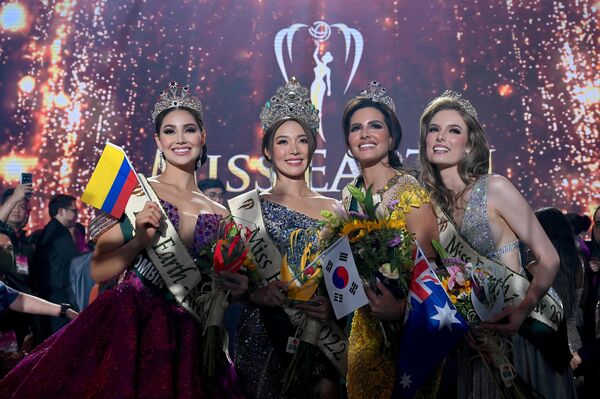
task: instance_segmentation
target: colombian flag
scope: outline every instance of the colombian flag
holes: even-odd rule
[[[81,198],[82,201],[117,218],[121,217],[133,190],[138,185],[138,180],[134,170],[125,153],[122,148],[111,143],[107,142],[94,171]]]

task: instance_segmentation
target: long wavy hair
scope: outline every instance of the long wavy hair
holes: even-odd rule
[[[388,152],[388,165],[396,169],[400,168],[402,164],[397,152],[402,136],[402,129],[396,113],[388,107],[380,102],[376,102],[368,98],[356,97],[348,101],[345,106],[343,114],[342,125],[346,147],[349,148],[350,121],[355,112],[361,109],[371,107],[376,109],[383,114],[392,142],[391,147]]]
[[[430,102],[423,112],[420,119],[420,140],[419,156],[421,167],[421,179],[431,195],[434,202],[450,215],[452,215],[458,199],[469,189],[478,177],[487,174],[489,169],[489,147],[484,131],[477,118],[474,108],[457,94],[451,96],[445,93]],[[461,179],[467,186],[459,192],[455,193],[444,185],[439,168],[428,160],[426,148],[426,139],[430,122],[436,114],[443,110],[455,110],[461,115],[468,129],[467,136],[467,147],[470,151],[457,165],[459,175]]]

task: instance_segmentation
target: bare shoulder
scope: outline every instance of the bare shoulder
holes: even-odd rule
[[[489,198],[496,199],[508,199],[516,197],[522,197],[521,193],[517,189],[507,178],[501,175],[494,174],[490,176],[488,182],[488,194]]]

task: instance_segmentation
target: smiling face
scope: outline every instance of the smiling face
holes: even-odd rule
[[[349,124],[348,141],[348,145],[351,152],[354,157],[363,167],[382,162],[387,164],[389,151],[393,146],[393,141],[389,133],[389,129],[385,121],[384,115],[378,110],[372,107],[358,109],[352,116]]]
[[[174,109],[165,115],[160,126],[160,129],[155,136],[156,143],[160,151],[164,154],[167,165],[170,164],[180,168],[194,167],[201,154],[202,148],[205,142],[205,133],[198,124],[191,112],[181,109]]]
[[[468,128],[461,114],[457,110],[446,109],[436,113],[431,120],[427,128],[426,143],[426,159],[441,170],[458,165],[466,156],[470,150],[468,147]]]
[[[291,178],[304,178],[304,173],[309,165],[311,157],[311,149],[309,143],[309,138],[301,125],[297,122],[293,120],[289,120],[280,125],[275,132],[272,143],[271,148],[265,148],[264,153],[274,166],[278,174]]]

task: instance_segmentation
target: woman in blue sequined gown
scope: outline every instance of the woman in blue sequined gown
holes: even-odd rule
[[[537,261],[529,270],[533,277],[524,299],[519,304],[508,307],[495,318],[502,321],[486,325],[501,334],[512,335],[512,361],[520,377],[533,388],[533,393],[542,395],[547,398],[574,398],[573,382],[568,371],[568,361],[563,373],[554,370],[536,347],[517,332],[525,319],[549,289],[558,270],[559,262],[558,255],[527,202],[514,186],[504,177],[488,173],[489,149],[485,135],[472,105],[457,93],[448,91],[432,101],[422,113],[420,127],[420,160],[423,171],[422,178],[431,195],[432,201],[448,214],[463,237],[479,253],[491,259],[497,260],[516,273],[523,273],[519,251],[519,239],[527,244],[531,249]],[[464,345],[459,355],[458,380],[458,397],[491,398],[498,397],[498,392],[479,358]]]
[[[96,219],[91,227],[98,240],[92,263],[92,276],[97,282],[120,278],[117,286],[104,292],[71,323],[41,344],[18,365],[0,384],[0,397],[29,398],[202,398],[210,397],[241,398],[232,365],[223,362],[215,379],[210,381],[203,376],[202,341],[203,327],[173,299],[153,265],[143,262],[143,268],[136,261],[156,234],[161,217],[158,203],[147,202],[143,211],[136,215],[135,226],[105,214]],[[167,167],[162,174],[148,180],[160,199],[162,207],[192,257],[196,257],[200,249],[216,240],[220,221],[227,213],[226,209],[205,197],[196,186],[195,170],[206,157],[205,136],[200,102],[173,82],[165,98],[161,98],[155,109],[156,141]],[[241,294],[247,286],[247,277],[230,274],[238,284],[227,283],[233,294]]]
[[[261,124],[265,132],[262,142],[262,149],[265,157],[271,164],[274,178],[272,190],[260,193],[259,198],[263,221],[269,238],[276,246],[282,256],[287,254],[288,263],[293,270],[299,266],[303,248],[310,243],[316,244],[316,232],[321,210],[330,209],[335,202],[312,191],[305,180],[305,174],[315,150],[318,125],[318,113],[309,102],[306,89],[292,79],[287,85],[279,89],[276,96],[262,109]],[[291,322],[283,307],[286,302],[287,284],[281,281],[278,271],[268,285],[251,291],[249,303],[243,309],[238,323],[236,351],[234,362],[243,394],[249,398],[337,397],[339,376],[322,353],[318,351],[311,379],[313,386],[303,386],[300,391],[283,392],[282,379],[292,356],[286,352],[288,338],[295,336],[296,328]],[[311,299],[317,306],[302,304],[293,306],[311,317],[323,321],[331,318],[329,300],[322,296],[316,296]],[[290,246],[290,234],[298,229],[304,229],[305,234],[300,234],[294,245]],[[277,104],[285,105],[278,112]],[[237,214],[232,206],[232,214]]]

